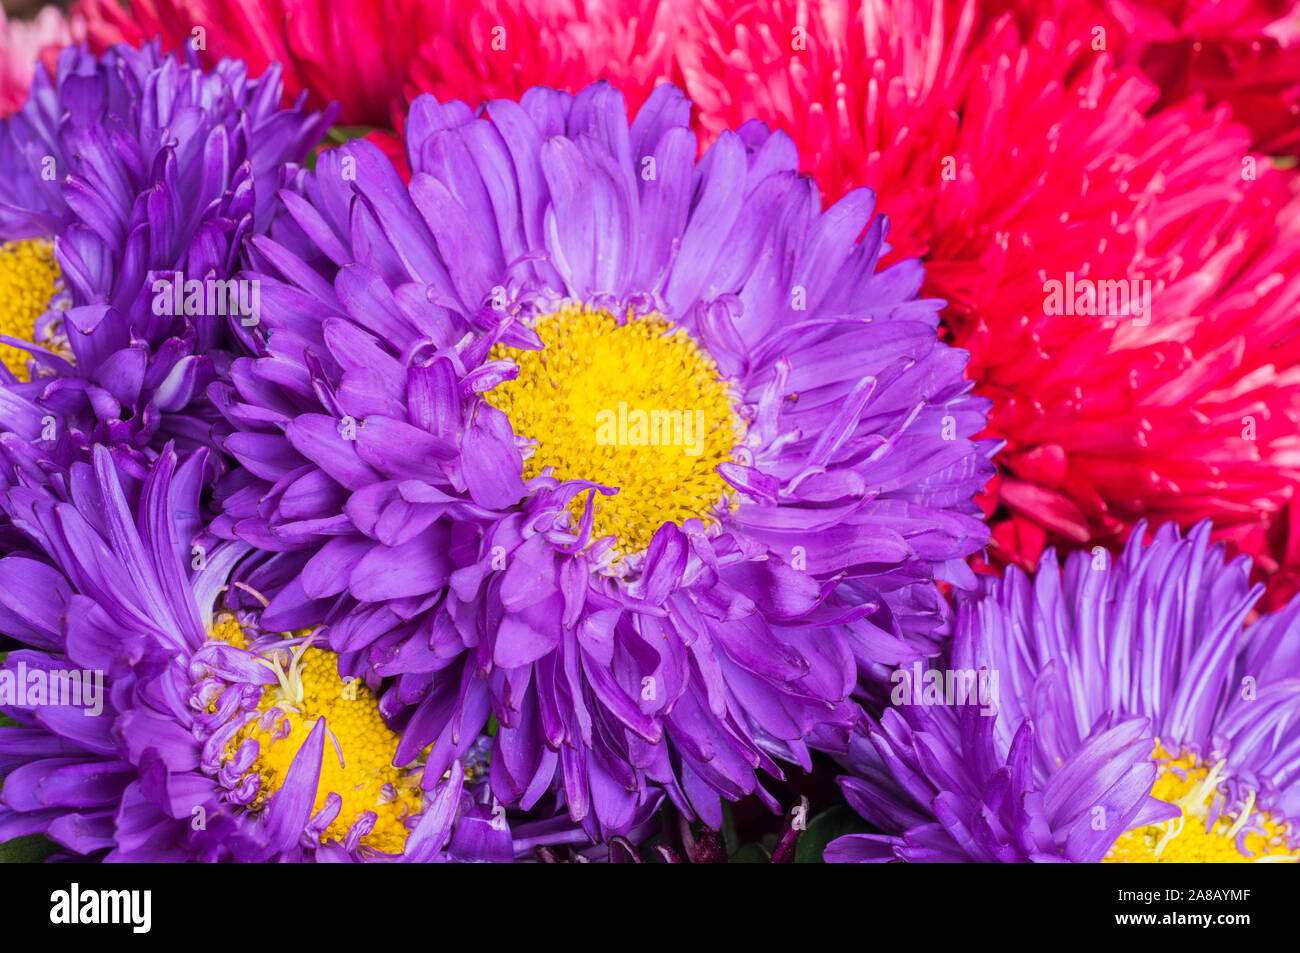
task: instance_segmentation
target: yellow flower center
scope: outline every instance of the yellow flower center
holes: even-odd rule
[[[496,386],[487,399],[509,417],[515,433],[537,443],[524,462],[524,479],[533,479],[549,467],[559,480],[588,480],[619,489],[612,497],[595,493],[592,539],[615,536],[615,551],[625,556],[645,549],[662,524],[696,517],[710,525],[725,510],[728,487],[716,467],[729,459],[745,432],[717,366],[686,332],[657,313],[636,317],[630,310],[624,322],[608,311],[567,304],[557,312],[537,319],[533,327],[545,346],[541,351],[496,346],[490,355],[494,360],[510,359],[519,366],[519,377]],[[589,493],[577,496],[569,507],[575,528],[586,506]]]
[[[344,682],[338,675],[336,654],[300,643],[291,652],[282,648],[269,654],[265,664],[277,674],[277,684],[265,687],[258,710],[265,712],[275,709],[279,714],[264,731],[255,719],[238,732],[226,748],[228,760],[248,737],[258,740],[259,753],[250,770],[263,779],[252,810],[258,810],[282,784],[298,752],[319,719],[325,720],[327,738],[313,812],[322,810],[330,793],[337,793],[342,800],[341,809],[320,840],[342,842],[351,826],[367,811],[377,816],[372,830],[360,838],[360,843],[385,853],[401,854],[409,831],[405,821],[421,812],[420,769],[395,768],[392,763],[399,738],[380,717],[377,697],[359,680]],[[241,648],[247,641],[237,622],[227,617],[214,625],[213,636]]]
[[[1153,759],[1159,764],[1159,773],[1151,795],[1181,809],[1181,815],[1168,821],[1130,830],[1119,837],[1104,859],[1108,862],[1155,863],[1294,862],[1300,858],[1300,852],[1287,845],[1288,826],[1255,809],[1255,793],[1250,793],[1239,814],[1230,814],[1223,804],[1224,796],[1217,790],[1223,779],[1224,761],[1209,765],[1194,755],[1185,753],[1176,759],[1158,745]],[[1208,823],[1217,798],[1221,809],[1212,825]],[[1238,835],[1249,826],[1251,830],[1241,838],[1246,854],[1237,848]]]
[[[34,341],[37,320],[50,308],[52,299],[59,288],[61,273],[50,242],[42,239],[9,241],[0,246],[0,333],[27,341]],[[28,363],[30,359],[28,352],[0,341],[0,359],[21,381],[29,380]]]

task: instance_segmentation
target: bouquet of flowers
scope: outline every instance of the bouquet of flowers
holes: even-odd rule
[[[618,0],[84,0],[0,25],[0,851],[8,859],[201,862],[1280,861],[1300,858],[1300,14],[1271,0]]]

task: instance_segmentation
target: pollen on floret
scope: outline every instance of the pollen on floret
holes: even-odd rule
[[[5,242],[0,248],[0,333],[26,341],[35,341],[36,325],[41,316],[49,309],[61,283],[61,273],[49,241],[38,239]],[[21,380],[29,380],[28,362],[31,355],[21,349],[0,341],[0,361]]]
[[[709,526],[727,511],[729,486],[716,469],[731,458],[745,431],[729,387],[712,358],[683,329],[656,312],[638,316],[630,310],[623,321],[607,310],[570,303],[538,319],[532,326],[544,345],[540,351],[495,346],[490,358],[516,362],[519,376],[496,387],[486,398],[507,415],[516,434],[536,443],[523,461],[525,481],[549,471],[559,480],[588,480],[619,489],[615,495],[593,494],[592,540],[614,536],[616,553],[626,555],[646,549],[658,528],[668,521],[679,525],[693,516]],[[576,527],[589,500],[584,492],[570,503],[571,525]]]
[[[1108,862],[1147,863],[1214,863],[1295,862],[1300,859],[1300,850],[1292,846],[1289,824],[1255,808],[1255,792],[1250,792],[1237,810],[1228,804],[1219,786],[1225,781],[1223,760],[1212,764],[1187,751],[1175,757],[1158,744],[1154,759],[1160,767],[1150,795],[1180,808],[1181,815],[1167,821],[1130,830],[1121,835],[1104,858]]]
[[[331,792],[343,800],[339,812],[320,838],[321,842],[343,842],[350,828],[367,813],[374,815],[373,828],[359,839],[361,845],[390,855],[403,852],[411,821],[422,811],[421,769],[399,768],[392,764],[399,739],[380,716],[377,697],[360,681],[340,679],[336,654],[301,641],[291,647],[277,648],[263,654],[278,680],[264,689],[258,710],[270,716],[253,720],[237,733],[226,748],[227,759],[232,758],[246,739],[256,739],[260,750],[250,770],[260,778],[259,792],[249,808],[258,811],[281,786],[296,756],[320,718],[325,722],[326,742],[312,815],[324,808]],[[236,645],[228,626],[219,634],[217,624],[212,635]]]
[[[216,619],[209,634],[211,638],[225,642],[237,648],[248,649],[248,640],[243,628],[234,615],[226,613]]]

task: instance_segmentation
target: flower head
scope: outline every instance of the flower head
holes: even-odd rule
[[[208,72],[150,46],[137,52],[121,45],[97,58],[74,46],[61,52],[54,75],[37,74],[24,108],[0,123],[0,323],[5,336],[0,349],[0,403],[5,426],[52,455],[92,441],[125,447],[147,459],[170,440],[183,447],[207,445],[216,417],[205,390],[230,361],[227,321],[256,321],[256,295],[234,282],[244,237],[266,226],[286,163],[301,160],[326,128],[330,117],[281,107],[278,70],[254,81],[237,61],[224,61]]]
[[[181,459],[167,449],[139,481],[101,445],[90,464],[80,463],[42,483],[26,480],[3,496],[6,513],[31,542],[34,551],[0,558],[0,632],[21,644],[0,664],[0,709],[20,725],[0,728],[0,773],[4,773],[0,835],[42,833],[75,855],[121,861],[508,860],[535,844],[572,840],[565,829],[519,827],[520,845],[512,840],[512,820],[487,792],[484,744],[474,744],[442,774],[427,773],[421,754],[393,765],[399,735],[381,718],[371,684],[341,669],[318,632],[274,633],[260,626],[262,595],[241,582],[239,566],[249,552],[243,543],[221,543],[202,534],[198,518],[205,452]]]
[[[761,790],[755,771],[779,774],[778,759],[807,763],[804,737],[817,725],[852,725],[857,669],[924,655],[946,619],[935,577],[970,583],[963,560],[987,539],[972,498],[989,474],[988,448],[969,440],[983,425],[983,407],[960,377],[965,355],[936,341],[936,302],[914,298],[923,276],[915,261],[877,272],[886,229],[865,189],[823,212],[788,139],[753,125],[722,135],[698,164],[687,100],[672,86],[656,88],[629,128],[622,95],[603,82],[572,96],[543,88],[475,110],[421,96],[406,123],[409,188],[373,145],[354,142],[324,155],[268,238],[253,239],[254,267],[264,286],[264,325],[247,342],[261,356],[236,362],[223,406],[235,430],[225,445],[244,467],[218,487],[227,512],[216,530],[280,552],[288,583],[264,616],[289,629],[325,623],[331,647],[397,680],[380,707],[407,716],[399,756],[430,748],[429,769],[443,772],[493,715],[498,721],[490,774],[497,798],[526,806],[557,784],[573,818],[622,834],[657,784],[685,811],[719,824],[721,800]]]
[[[930,670],[896,673],[896,705],[853,742],[842,787],[851,804],[885,835],[851,835],[833,842],[826,856],[834,860],[991,861],[1067,860],[1140,862],[1296,860],[1300,854],[1300,602],[1243,628],[1262,587],[1249,585],[1249,561],[1242,556],[1225,563],[1222,546],[1209,544],[1209,525],[1201,524],[1185,537],[1166,524],[1145,545],[1141,523],[1121,555],[1074,553],[1059,567],[1054,552],[1046,552],[1032,580],[1016,567],[960,608],[951,651]],[[978,698],[970,686],[992,684],[992,695]]]

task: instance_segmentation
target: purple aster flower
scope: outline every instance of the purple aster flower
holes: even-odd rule
[[[847,835],[828,846],[826,860],[1215,862],[1300,859],[1300,603],[1242,627],[1263,586],[1250,587],[1247,557],[1225,563],[1222,545],[1208,546],[1211,526],[1205,521],[1181,539],[1175,524],[1164,525],[1146,546],[1141,523],[1116,561],[1102,550],[1073,553],[1060,568],[1053,551],[1046,552],[1032,581],[1014,566],[981,597],[960,605],[951,652],[927,671],[901,669],[894,678],[896,705],[854,739],[841,785],[851,805],[885,835]]]
[[[380,708],[404,721],[399,759],[429,747],[428,770],[443,772],[496,716],[490,775],[498,799],[527,807],[556,787],[574,818],[601,835],[624,833],[658,785],[685,814],[719,825],[722,799],[764,793],[757,772],[780,777],[782,760],[807,766],[809,732],[853,725],[858,670],[928,654],[946,612],[933,579],[974,582],[962,561],[988,538],[972,499],[991,471],[985,448],[969,439],[984,426],[985,407],[961,377],[967,354],[936,341],[938,301],[916,299],[923,271],[915,260],[876,272],[888,226],[864,188],[824,212],[789,139],[755,123],[722,135],[697,164],[687,100],[671,85],[656,89],[629,129],[621,93],[601,82],[573,96],[541,87],[477,113],[462,103],[419,98],[406,123],[409,188],[375,147],[357,142],[323,155],[270,233],[251,242],[253,270],[263,289],[263,325],[246,336],[258,358],[237,360],[221,402],[235,430],[225,447],[244,465],[218,488],[227,512],[216,531],[280,553],[270,564],[285,582],[263,617],[280,629],[325,624],[330,647],[393,681]]]
[[[327,129],[331,114],[308,114],[300,105],[282,110],[279,69],[251,80],[243,63],[225,60],[209,72],[159,51],[156,43],[138,51],[122,45],[97,58],[81,47],[63,49],[53,77],[39,69],[22,111],[0,122],[0,405],[4,426],[63,461],[73,447],[96,441],[137,450],[147,462],[169,440],[184,449],[209,444],[215,416],[205,390],[229,366],[227,312],[236,309],[243,320],[250,320],[249,295],[226,283],[235,273],[244,237],[266,226],[288,162],[299,162]],[[202,282],[202,295],[188,296]]]
[[[39,832],[78,855],[113,861],[508,860],[541,844],[570,843],[574,827],[530,820],[519,827],[487,790],[484,739],[477,739],[440,775],[427,772],[421,754],[394,766],[398,735],[379,715],[377,698],[367,681],[343,676],[317,630],[281,635],[259,625],[261,598],[240,581],[237,570],[249,547],[204,537],[197,521],[206,450],[181,458],[166,448],[140,481],[114,462],[113,453],[99,445],[90,464],[80,463],[43,484],[18,486],[3,498],[9,516],[45,555],[15,554],[0,559],[0,631],[22,644],[0,664],[0,710],[21,725],[0,728],[0,841]]]

